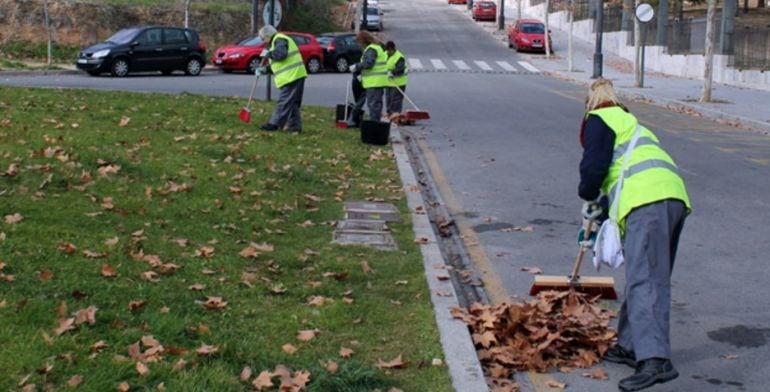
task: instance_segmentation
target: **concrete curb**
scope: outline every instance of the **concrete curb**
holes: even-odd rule
[[[40,75],[44,76],[51,75],[76,75],[81,74],[86,75],[84,71],[69,69],[61,69],[59,70],[0,70],[0,77],[9,76],[33,76]],[[220,70],[215,68],[205,68],[200,72],[205,73],[220,73]]]
[[[489,390],[467,325],[460,320],[454,319],[450,313],[452,308],[460,307],[457,293],[451,281],[442,277],[448,276],[447,270],[442,268],[446,263],[440,249],[428,215],[416,211],[428,211],[420,190],[401,133],[397,127],[391,127],[391,135],[392,145],[411,216],[416,238],[423,238],[428,240],[420,245],[425,271],[445,359],[455,390],[465,392],[485,392]],[[451,293],[451,296],[439,296],[440,292]]]

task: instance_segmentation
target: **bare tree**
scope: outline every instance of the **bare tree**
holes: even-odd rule
[[[568,43],[568,72],[573,72],[574,68],[573,67],[573,37],[574,15],[574,5],[573,0],[568,0],[568,20],[569,24]]]
[[[48,4],[48,0],[43,0],[44,18],[45,27],[47,34],[47,65],[51,66],[52,62],[52,53],[53,39],[53,35],[51,27],[49,11]]]
[[[545,39],[545,44],[544,42],[546,59],[550,59],[550,42],[549,37],[550,39],[549,18],[549,14],[550,0],[546,0],[545,3],[544,30],[545,29],[544,35]]]
[[[711,102],[713,71],[714,43],[715,39],[715,22],[716,0],[708,0],[706,33],[705,52],[704,83],[702,94],[700,101],[703,102]]]
[[[189,13],[191,0],[184,0],[184,27],[187,28],[189,27]]]

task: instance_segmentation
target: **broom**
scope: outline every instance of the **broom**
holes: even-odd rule
[[[414,108],[416,110],[407,110],[404,114],[407,120],[413,120],[430,119],[429,112],[420,110],[419,108],[399,86],[395,86],[398,91],[403,95]]]
[[[617,294],[614,288],[614,279],[611,277],[582,277],[578,275],[584,256],[585,250],[587,246],[581,243],[579,249],[575,262],[572,274],[568,276],[553,276],[543,275],[535,276],[534,282],[529,293],[531,295],[537,295],[540,291],[551,290],[565,290],[574,289],[577,291],[586,293],[592,296],[598,296],[605,299],[617,299]],[[584,239],[590,238],[592,227],[592,220],[588,220],[584,229]]]

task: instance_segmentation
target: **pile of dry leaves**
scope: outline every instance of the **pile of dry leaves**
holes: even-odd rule
[[[568,291],[545,291],[540,293],[537,299],[528,302],[490,306],[477,303],[466,309],[455,308],[452,312],[453,316],[464,321],[471,327],[478,354],[488,376],[492,379],[509,379],[513,372],[522,370],[544,372],[552,368],[585,368],[597,364],[617,334],[609,327],[612,311],[595,306],[596,299],[572,290]]]

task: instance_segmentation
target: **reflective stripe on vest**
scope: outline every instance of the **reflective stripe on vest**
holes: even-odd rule
[[[278,39],[285,39],[288,43],[288,53],[285,59],[278,61],[270,59],[270,65],[275,78],[275,83],[277,88],[281,88],[285,85],[293,82],[307,76],[307,72],[302,57],[296,44],[292,38],[282,33],[277,33],[272,40],[270,51],[275,50],[275,46]]]
[[[369,69],[362,69],[362,75],[363,80],[362,83],[364,88],[388,87],[390,85],[387,76],[388,71],[387,68],[387,54],[379,44],[370,44],[364,51],[364,53],[370,49],[374,49],[377,55],[375,63],[373,67]]]
[[[393,55],[389,56],[387,63],[388,67],[388,71],[393,72],[395,71],[398,61],[403,58],[405,67],[404,74],[389,79],[390,86],[405,86],[408,81],[408,65],[403,55],[400,51],[396,50]]]
[[[617,220],[622,232],[625,232],[625,218],[635,208],[652,203],[668,199],[677,199],[683,201],[689,213],[691,207],[684,183],[672,158],[660,147],[657,137],[647,128],[641,127],[641,134],[632,152],[626,169],[618,203]],[[613,152],[613,160],[608,173],[602,185],[602,189],[605,194],[612,198],[628,146],[637,127],[637,119],[619,107],[610,107],[592,111],[588,113],[599,117],[615,133],[615,142]]]

